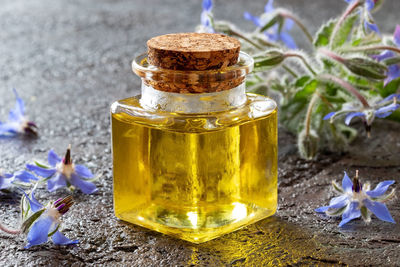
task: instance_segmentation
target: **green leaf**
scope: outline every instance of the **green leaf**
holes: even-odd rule
[[[392,94],[396,93],[400,86],[400,78],[397,78],[391,81],[385,86],[379,92],[382,97],[386,97]]]
[[[347,17],[341,25],[340,25],[338,30],[332,42],[332,48],[334,49],[338,47],[343,45],[348,39],[349,36],[352,31],[354,24],[359,16],[357,13],[356,13]]]
[[[309,81],[302,89],[295,94],[294,98],[295,100],[299,100],[304,99],[304,100],[308,99],[309,96],[313,93],[314,93],[318,85],[319,84],[317,80],[313,79],[314,80]]]
[[[388,66],[396,64],[399,64],[400,62],[400,56],[396,56],[394,57],[388,58],[381,61],[383,63]]]
[[[353,57],[355,58],[346,59],[343,64],[352,72],[363,77],[380,80],[385,79],[387,76],[387,70],[388,70],[386,66],[374,60],[365,58],[357,57]]]
[[[329,43],[330,37],[337,21],[335,18],[334,20],[330,20],[326,23],[321,26],[321,27],[318,31],[315,38],[314,39],[314,46],[316,47],[320,47],[327,46]]]
[[[278,65],[284,61],[285,57],[283,53],[279,51],[273,50],[274,51],[269,51],[262,54],[254,57],[254,72],[260,72],[271,69],[271,67],[277,66]]]
[[[391,114],[388,118],[388,119],[393,121],[400,122],[400,110],[397,110]]]
[[[297,87],[302,87],[309,81],[311,77],[307,75],[303,76],[302,76],[297,79],[294,84],[296,88]]]
[[[24,221],[21,227],[21,231],[26,234],[30,228],[32,224],[36,221],[45,210],[45,208],[42,209],[34,213],[28,218]]]
[[[273,26],[280,21],[278,20],[282,18],[281,17],[277,11],[276,13],[272,15],[270,20],[263,26],[259,29],[259,32],[263,32],[267,30]]]

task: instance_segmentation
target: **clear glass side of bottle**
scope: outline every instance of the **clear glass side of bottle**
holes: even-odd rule
[[[167,108],[157,109],[143,105],[143,96],[138,96],[115,102],[111,107],[114,177],[114,210],[118,218],[167,234],[196,243],[207,241],[274,214],[277,206],[277,110],[275,102],[266,97],[252,94],[246,94],[243,90],[244,102],[238,105],[212,111],[181,113]],[[199,95],[199,101],[213,101],[219,97],[208,98]],[[215,93],[221,96],[225,93]],[[177,96],[171,93],[172,98]]]

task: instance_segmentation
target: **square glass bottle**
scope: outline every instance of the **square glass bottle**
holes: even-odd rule
[[[207,241],[267,217],[275,213],[277,205],[277,108],[274,101],[266,97],[245,92],[245,77],[253,68],[253,59],[241,51],[237,61],[227,67],[199,70],[176,70],[163,68],[150,64],[147,53],[138,57],[133,62],[133,71],[142,78],[142,95],[114,102],[111,108],[112,128],[114,187],[114,207],[116,216],[121,219],[156,231],[196,243]]]

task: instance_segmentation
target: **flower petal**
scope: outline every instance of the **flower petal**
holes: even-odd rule
[[[32,180],[35,181],[39,180],[36,176],[26,171],[19,171],[14,174],[15,178],[16,178],[23,182],[29,183],[31,179]]]
[[[374,8],[375,4],[374,0],[366,0],[365,3],[365,5],[368,11],[370,11]]]
[[[375,188],[374,190],[368,191],[365,193],[369,196],[372,197],[379,197],[383,195],[387,190],[389,186],[395,183],[395,181],[393,180],[387,180],[389,181],[384,181],[379,183]]]
[[[337,113],[335,112],[331,112],[326,115],[325,116],[323,119],[324,120],[328,120],[329,119]]]
[[[361,112],[351,112],[347,114],[345,120],[345,124],[348,125],[350,124],[351,120],[355,117],[365,117],[365,114]]]
[[[379,33],[380,32],[378,26],[374,23],[369,23],[366,19],[364,23],[364,28],[366,29],[368,28],[373,31],[377,33]]]
[[[94,176],[92,172],[86,167],[82,165],[75,165],[75,170],[76,174],[77,174],[82,177],[85,178],[92,178]]]
[[[47,181],[47,186],[49,191],[52,192],[60,188],[65,187],[67,186],[66,179],[66,178],[63,174],[57,173],[56,175]]]
[[[81,191],[86,194],[90,194],[96,192],[97,190],[96,186],[93,183],[80,179],[76,174],[72,174],[71,177],[70,183],[75,186],[79,188],[80,188]]]
[[[327,211],[330,207],[331,206],[322,206],[324,207],[320,207],[314,210],[317,212],[322,213],[323,213]]]
[[[280,34],[280,38],[285,44],[288,48],[292,49],[296,49],[297,47],[297,46],[294,40],[291,36],[291,35],[285,32],[281,32]]]
[[[53,222],[53,220],[50,216],[44,215],[43,215],[38,218],[36,222],[34,222],[27,236],[28,243],[26,247],[24,248],[28,248],[34,245],[37,245],[46,242],[48,239],[48,233],[51,226]]]
[[[14,179],[13,177],[9,178],[7,178],[0,176],[0,189],[4,189],[8,188],[13,184],[11,183],[15,180]]]
[[[261,27],[263,26],[261,21],[260,18],[257,17],[252,15],[252,14],[248,12],[244,12],[244,17],[245,19],[250,21],[254,23],[257,27]]]
[[[381,103],[390,101],[394,100],[392,99],[395,98],[395,97],[400,100],[400,94],[392,94],[388,96],[382,100],[378,102],[378,104]]]
[[[381,220],[393,223],[395,223],[394,219],[391,217],[390,213],[387,208],[385,204],[379,202],[368,200],[370,199],[365,199],[363,202],[365,206]]]
[[[203,10],[210,11],[211,11],[213,3],[212,4],[212,0],[203,0],[202,5]]]
[[[382,107],[376,110],[375,113],[376,116],[390,112],[392,112],[399,108],[400,108],[400,104],[394,103],[391,104],[387,106]]]
[[[332,208],[336,209],[341,208],[347,205],[349,201],[349,199],[347,195],[343,195],[336,197],[332,198],[330,202],[329,207]]]
[[[275,10],[274,6],[273,8],[274,0],[269,0],[266,5],[265,4],[264,11],[265,13],[269,13]]]
[[[48,154],[48,161],[51,166],[54,167],[60,162],[61,162],[61,158],[52,150],[50,150]]]
[[[56,170],[57,169],[46,169],[35,165],[29,164],[27,164],[26,167],[29,170],[40,176],[47,178],[53,176],[55,174]]]
[[[52,235],[52,239],[53,243],[57,244],[58,245],[70,245],[79,243],[79,240],[71,240],[62,234],[61,232],[57,231]]]
[[[394,34],[394,41],[397,46],[400,47],[400,25],[396,25],[396,28]]]
[[[43,205],[37,201],[37,200],[34,195],[34,191],[36,187],[36,185],[32,190],[30,194],[30,198],[28,195],[25,191],[19,188],[22,191],[26,198],[29,202],[30,209],[34,212],[36,212],[43,208]]]
[[[357,218],[361,216],[360,208],[359,210],[358,207],[359,203],[357,202],[351,202],[349,206],[342,216],[342,220],[339,225],[339,227],[341,227],[345,224],[352,220]]]
[[[0,123],[0,136],[7,136],[14,135],[18,133],[17,124],[15,123]]]
[[[344,190],[344,191],[348,192],[352,192],[352,190],[353,184],[351,180],[347,174],[348,173],[344,172],[344,176],[342,180],[342,187]]]

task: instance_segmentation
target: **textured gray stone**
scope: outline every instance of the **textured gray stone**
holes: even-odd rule
[[[358,168],[363,178],[375,184],[381,180],[393,179],[400,183],[400,147],[399,124],[382,122],[375,125],[373,137],[368,140],[362,137],[356,140],[349,153],[344,155],[320,155],[316,162],[302,161],[295,155],[294,138],[283,131],[280,132],[279,187],[279,209],[276,215],[256,224],[202,245],[193,245],[118,220],[114,217],[112,207],[112,170],[110,140],[109,106],[114,101],[137,93],[141,81],[130,71],[130,62],[134,56],[145,49],[145,41],[155,35],[173,32],[192,31],[199,19],[201,1],[155,0],[81,0],[61,1],[47,0],[37,1],[7,0],[2,2],[0,13],[0,52],[0,118],[5,118],[9,109],[15,104],[11,88],[15,87],[26,101],[28,114],[40,127],[39,139],[0,139],[0,167],[12,172],[23,169],[25,164],[33,159],[45,160],[47,151],[52,148],[62,155],[68,144],[72,144],[76,162],[86,164],[101,177],[98,183],[99,193],[88,196],[77,193],[73,195],[77,203],[65,217],[64,233],[71,238],[80,239],[80,244],[74,247],[59,247],[49,243],[24,250],[24,239],[0,233],[0,266],[117,265],[140,266],[197,265],[201,266],[214,265],[251,266],[272,265],[370,265],[397,266],[400,258],[400,226],[375,220],[368,227],[360,221],[351,222],[343,229],[337,228],[338,220],[315,214],[312,209],[326,204],[333,195],[329,187],[330,179],[341,180],[343,170],[353,173]],[[276,0],[300,14],[314,33],[320,22],[334,16],[346,6],[344,1]],[[242,14],[245,9],[256,14],[262,10],[265,1],[217,0],[215,12],[218,18],[232,20],[249,29],[253,26],[242,19]],[[1,194],[0,217],[5,224],[16,227],[19,223],[18,197]],[[376,16],[382,30],[392,32],[398,19],[399,1],[391,0]],[[62,190],[51,194],[40,188],[36,195],[42,202],[68,193]],[[388,204],[395,220],[400,221],[400,205],[398,199]],[[303,45],[307,43],[300,34],[296,34]]]

